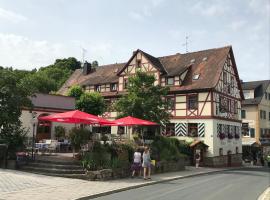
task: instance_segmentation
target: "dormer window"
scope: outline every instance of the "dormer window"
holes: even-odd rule
[[[166,85],[174,85],[174,77],[167,77],[166,81]]]
[[[95,85],[95,91],[97,92],[101,92],[101,85]]]
[[[111,83],[110,86],[110,91],[117,91],[117,83]]]
[[[200,76],[200,74],[197,74],[193,75],[193,80],[198,80]]]

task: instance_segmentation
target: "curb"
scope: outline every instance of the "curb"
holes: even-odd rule
[[[238,169],[240,168],[230,168],[228,169],[224,169],[215,171],[205,172],[199,172],[199,173],[182,176],[171,178],[170,178],[163,180],[154,181],[146,183],[144,183],[137,185],[127,187],[113,190],[96,194],[91,195],[75,199],[78,200],[87,200],[96,198],[108,195],[125,191],[139,188],[143,187],[157,184],[167,182],[181,179],[188,178],[196,176],[201,176],[205,175],[218,173],[220,172],[232,170]]]
[[[270,198],[270,187],[267,188],[266,188],[264,192],[259,196],[257,200],[267,200],[268,194]]]

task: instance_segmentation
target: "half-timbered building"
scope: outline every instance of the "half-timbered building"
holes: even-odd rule
[[[112,104],[118,98],[125,93],[128,83],[128,77],[133,75],[139,70],[156,76],[155,85],[167,86],[171,89],[166,97],[171,103],[170,111],[171,115],[170,123],[162,128],[162,134],[164,135],[177,137],[182,140],[190,141],[195,153],[200,151],[202,163],[209,166],[239,165],[241,161],[242,146],[241,145],[241,101],[243,97],[241,86],[232,48],[231,46],[218,48],[182,54],[178,53],[169,56],[155,57],[139,49],[135,51],[127,62],[101,66],[94,69],[87,63],[84,64],[83,69],[76,70],[66,82],[59,91],[60,94],[65,94],[71,86],[77,84],[82,86],[85,91],[96,91],[101,93],[104,97],[108,104]],[[112,110],[108,110],[104,115],[111,120],[116,117],[117,113]]]

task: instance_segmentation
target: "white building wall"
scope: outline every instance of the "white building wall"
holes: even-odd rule
[[[189,142],[196,140],[198,140],[202,141],[207,145],[209,146],[207,151],[206,154],[207,157],[212,157],[214,156],[214,152],[213,135],[214,135],[213,131],[213,119],[189,119],[181,120],[177,119],[173,119],[169,121],[172,123],[204,123],[205,125],[205,133],[204,137],[186,137],[182,136],[176,137],[181,140],[185,140]]]
[[[222,148],[223,150],[223,155],[227,155],[228,151],[231,151],[231,154],[236,154],[236,147],[238,147],[238,153],[242,153],[242,140],[241,131],[240,132],[240,138],[238,139],[234,139],[236,138],[230,139],[226,138],[222,140],[217,136],[217,124],[224,124],[234,126],[239,126],[241,130],[241,123],[236,122],[232,122],[223,120],[213,120],[213,126],[214,124],[213,131],[213,141],[214,155],[212,156],[219,156],[219,149]]]
[[[22,110],[22,114],[20,118],[21,123],[22,121],[22,126],[27,132],[27,137],[32,137],[33,133],[33,126],[32,113],[29,112],[29,110]],[[69,130],[76,126],[73,124],[69,124],[54,122],[52,123],[51,132],[51,138],[54,139],[55,131],[55,129],[54,131],[55,126],[61,126],[65,128],[66,130],[66,134],[68,134]],[[46,113],[51,114],[55,114],[52,112],[48,112],[32,111],[37,113],[36,116],[36,118],[42,114]],[[36,121],[36,125],[37,125],[37,119]],[[36,135],[36,131],[35,129],[35,133]],[[37,126],[35,126],[36,129]]]

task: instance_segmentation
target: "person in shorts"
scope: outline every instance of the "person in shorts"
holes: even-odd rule
[[[141,174],[141,160],[142,158],[141,153],[139,148],[138,147],[134,153],[133,162],[131,169],[132,171],[132,176],[130,177],[134,178],[136,172],[137,172],[139,177]]]
[[[142,166],[144,170],[144,180],[151,179],[151,161],[149,147],[145,147],[143,154],[143,162]],[[148,173],[148,177],[147,175]]]

